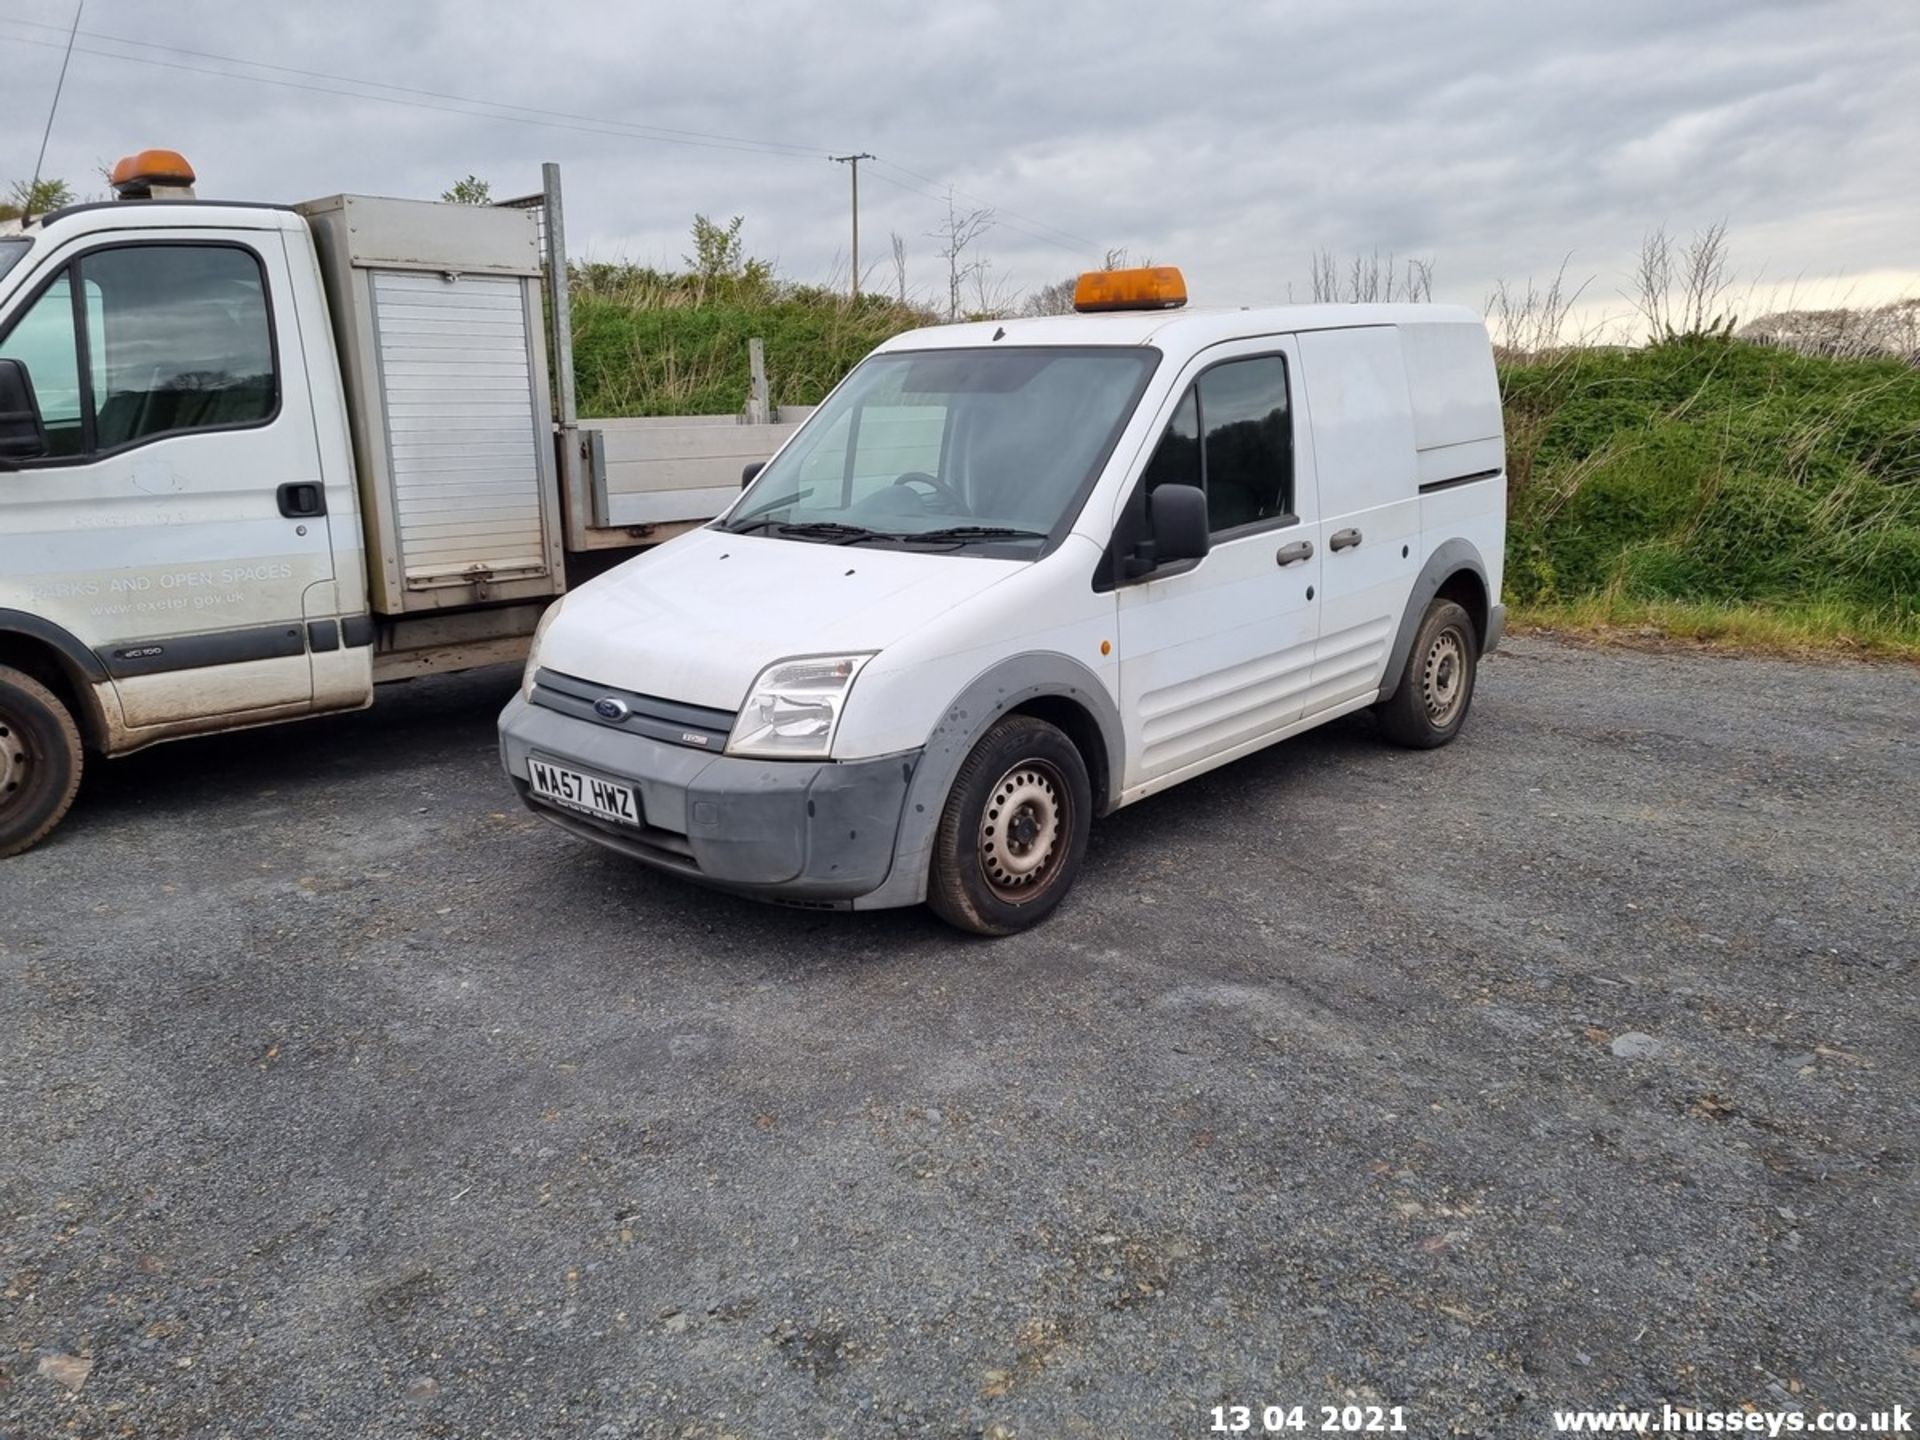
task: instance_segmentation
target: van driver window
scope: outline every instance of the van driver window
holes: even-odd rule
[[[1148,491],[1166,482],[1199,485],[1206,491],[1210,528],[1215,534],[1291,515],[1293,499],[1291,426],[1285,359],[1276,355],[1226,362],[1204,372],[1183,398],[1148,465],[1145,477]]]

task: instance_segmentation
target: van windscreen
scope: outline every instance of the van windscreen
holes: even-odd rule
[[[801,540],[855,542],[912,548],[926,546],[1028,555],[1070,525],[1160,357],[1149,347],[1006,347],[896,353],[873,356],[860,366],[748,489],[723,523],[726,529]]]

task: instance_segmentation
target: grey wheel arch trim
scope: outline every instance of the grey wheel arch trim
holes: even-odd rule
[[[1394,697],[1401,683],[1412,644],[1428,608],[1441,587],[1455,574],[1468,570],[1478,578],[1488,599],[1483,652],[1492,650],[1499,640],[1505,614],[1494,596],[1479,552],[1471,542],[1457,538],[1444,542],[1430,556],[1414,584],[1385,666],[1382,686],[1375,703],[1383,703]]]
[[[1075,702],[1092,717],[1105,747],[1106,786],[1095,798],[1095,814],[1105,813],[1117,802],[1124,765],[1124,736],[1119,709],[1094,673],[1082,663],[1059,653],[1031,652],[1002,659],[969,683],[947,706],[928,739],[907,794],[888,878],[879,888],[853,901],[856,910],[918,904],[926,899],[929,865],[940,817],[961,766],[986,732],[1004,716],[1035,699],[1055,697]]]

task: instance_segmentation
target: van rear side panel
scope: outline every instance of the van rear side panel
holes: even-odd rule
[[[1486,569],[1490,603],[1498,603],[1503,574],[1506,512],[1504,429],[1498,380],[1488,337],[1482,324],[1434,323],[1402,326],[1416,442],[1416,466],[1421,502],[1421,534],[1428,554],[1451,538],[1472,543]]]
[[[1417,456],[1418,482],[1423,487],[1504,468],[1503,424],[1498,383],[1487,334],[1480,324],[1412,324],[1401,327]]]
[[[1307,713],[1345,703],[1378,687],[1406,598],[1425,556],[1420,551],[1420,503],[1416,493],[1415,437],[1400,330],[1388,325],[1303,333],[1299,336],[1321,517],[1314,540],[1323,555],[1319,637]]]

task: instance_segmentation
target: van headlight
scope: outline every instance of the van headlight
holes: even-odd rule
[[[567,597],[563,595],[548,606],[537,623],[531,641],[523,673],[521,688],[522,697],[530,702],[540,661],[540,650],[543,638],[551,625],[558,618]]]
[[[775,662],[762,671],[748,691],[728,741],[726,753],[767,758],[825,759],[830,756],[834,735],[854,678],[873,655],[867,654],[797,657]]]

